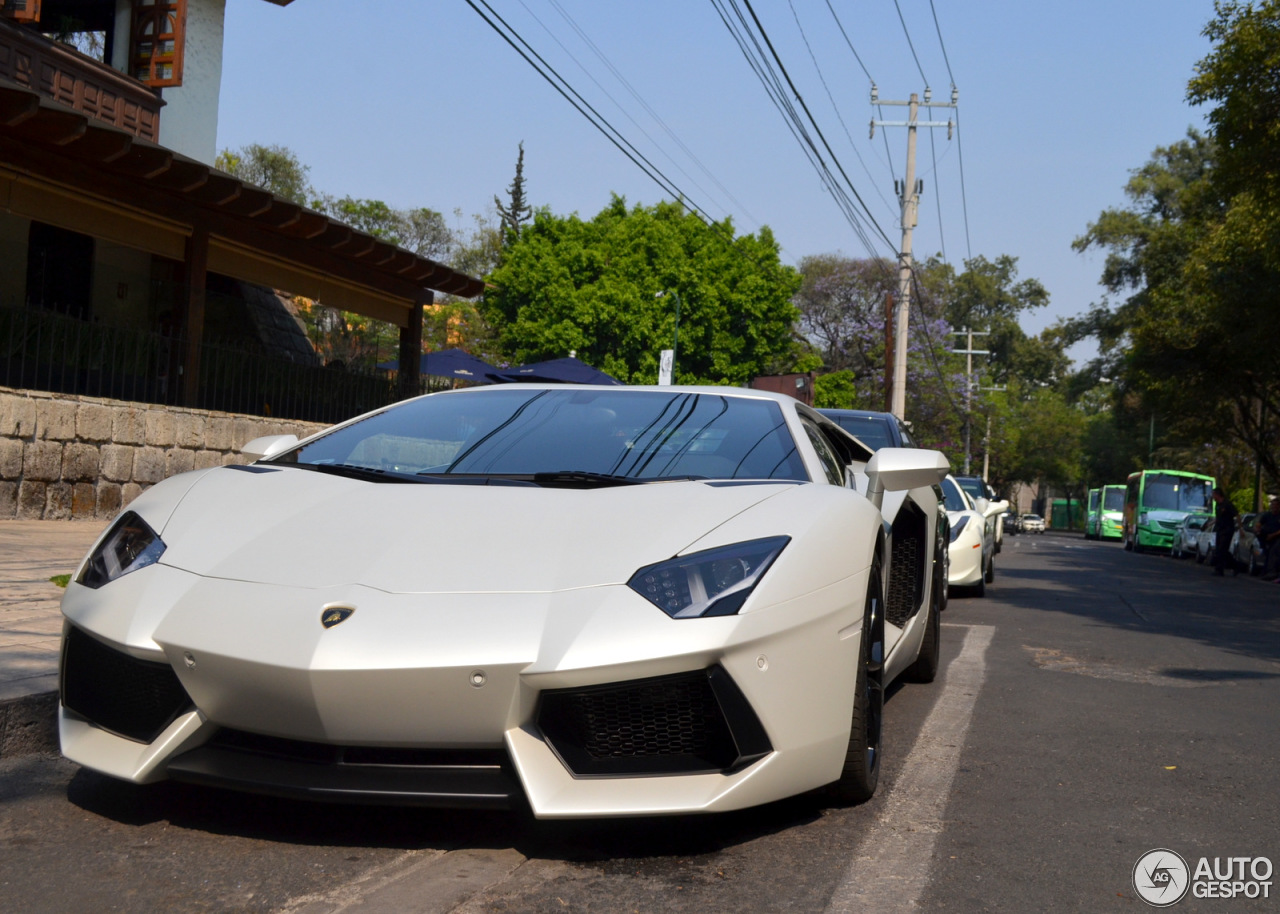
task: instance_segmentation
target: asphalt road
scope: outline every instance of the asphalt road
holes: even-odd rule
[[[1145,911],[1130,881],[1138,858],[1157,847],[1176,851],[1194,868],[1200,858],[1263,857],[1280,862],[1278,727],[1280,700],[1280,587],[1244,577],[1213,579],[1204,565],[1124,552],[1119,546],[1052,534],[1009,536],[985,598],[955,597],[944,615],[944,674],[935,685],[895,687],[887,705],[887,756],[877,797],[858,808],[829,808],[813,796],[726,816],[545,824],[520,815],[309,805],[172,785],[140,789],[110,781],[55,758],[29,757],[0,761],[0,910],[31,912],[165,911],[342,912],[498,912]],[[1269,898],[1207,899],[1188,894],[1172,911],[1278,911],[1280,900]]]

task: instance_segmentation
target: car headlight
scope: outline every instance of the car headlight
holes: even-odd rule
[[[959,518],[950,529],[950,540],[953,544],[964,529],[965,529],[970,519],[970,515],[964,515]]]
[[[167,547],[162,540],[137,513],[130,511],[119,518],[107,536],[89,558],[77,582],[90,588],[97,589],[124,575],[156,563]]]
[[[763,575],[790,540],[786,535],[750,541],[681,556],[639,569],[628,582],[629,587],[673,618],[687,618],[730,615],[738,611]]]

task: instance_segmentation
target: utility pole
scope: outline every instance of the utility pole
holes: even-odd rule
[[[894,306],[894,294],[890,292],[886,294],[885,309],[885,366],[884,389],[885,394],[884,411],[893,412],[893,394],[894,388],[893,377],[895,361],[894,354],[894,330],[893,326]]]
[[[905,419],[905,401],[908,329],[912,270],[912,231],[917,223],[919,197],[923,182],[917,182],[915,175],[917,127],[947,127],[949,140],[953,131],[953,122],[918,121],[918,111],[922,104],[917,93],[912,93],[907,101],[879,100],[877,87],[873,84],[871,88],[871,104],[876,105],[903,106],[908,107],[908,120],[894,122],[871,119],[870,134],[873,139],[876,126],[904,126],[908,128],[908,147],[904,180],[897,188],[900,202],[902,239],[899,257],[899,276],[895,318],[894,369],[891,402],[891,411],[900,419]],[[936,107],[957,108],[958,91],[953,85],[950,103],[933,103],[930,89],[925,87],[923,106],[930,109]]]
[[[977,355],[990,355],[988,350],[973,350],[973,337],[991,335],[986,331],[974,331],[966,326],[962,331],[952,331],[952,335],[964,337],[966,341],[964,349],[951,350],[953,353],[966,355],[965,425],[964,434],[964,474],[969,475],[971,466],[971,422],[972,394],[976,387],[975,379],[973,373],[972,356]]]

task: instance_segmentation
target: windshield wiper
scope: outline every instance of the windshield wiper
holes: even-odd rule
[[[296,468],[310,470],[335,475],[376,482],[395,483],[408,483],[416,481],[413,477],[387,470],[371,467],[348,464],[304,463],[286,464]]]
[[[602,487],[639,484],[648,480],[627,476],[580,470],[563,470],[533,473],[530,477],[535,484],[547,486],[558,486]]]
[[[693,474],[662,477],[640,477],[603,473],[581,470],[564,470],[560,471],[534,473],[531,478],[535,484],[550,486],[604,487],[627,485],[640,485],[667,482],[704,480],[708,477]]]

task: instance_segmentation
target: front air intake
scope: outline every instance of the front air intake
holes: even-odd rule
[[[738,771],[773,750],[758,718],[739,689],[722,667],[715,666],[705,670],[580,688],[549,690],[542,693],[536,718],[538,727],[567,768],[577,776],[624,776]]]
[[[100,727],[127,738],[145,743],[151,742],[181,714],[193,705],[170,665],[136,659],[128,654],[110,647],[77,628],[68,625],[63,639],[60,688],[62,705]]]

